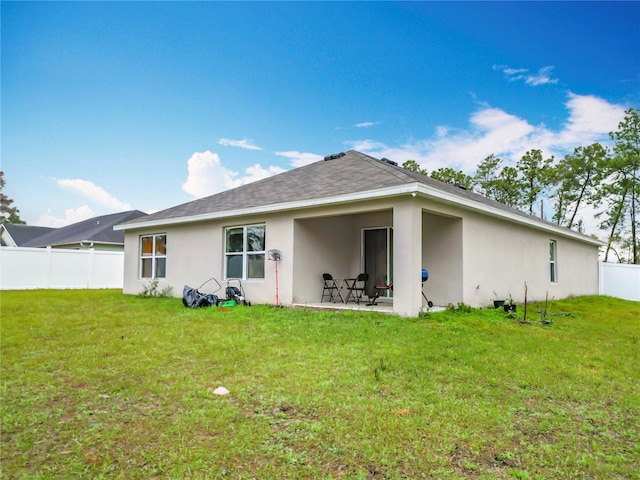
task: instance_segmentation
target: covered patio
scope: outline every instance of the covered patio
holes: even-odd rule
[[[294,303],[291,307],[302,309],[334,311],[355,311],[372,312],[388,314],[394,314],[393,303],[392,301],[385,301],[381,302],[378,302],[374,305],[368,305],[364,301],[359,304],[353,302],[349,303],[336,302],[308,303],[304,304],[298,303]],[[443,311],[447,308],[444,306],[435,305],[432,307],[428,307],[425,302],[424,308],[431,312],[436,312]]]
[[[459,302],[461,297],[462,261],[462,223],[460,218],[440,214],[427,210],[410,196],[406,200],[354,206],[334,212],[324,210],[321,214],[300,216],[294,220],[293,305],[325,309],[391,312],[398,313],[409,307],[416,315],[420,308],[429,308],[422,292],[437,306]],[[329,303],[326,297],[321,301],[324,273],[330,273],[340,285],[362,273],[368,274],[368,290],[376,286],[394,283],[396,289],[381,292],[376,305],[367,305],[369,299],[366,293],[359,305],[353,301]],[[420,273],[423,267],[429,271],[429,281],[420,283]],[[346,297],[346,290],[341,290],[343,301]]]

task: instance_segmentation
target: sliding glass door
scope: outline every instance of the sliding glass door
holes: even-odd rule
[[[378,285],[387,285],[393,281],[393,231],[391,227],[383,227],[379,228],[373,228],[363,229],[362,234],[364,271],[369,275],[369,283],[368,288],[372,289]],[[382,291],[382,296],[392,296],[392,290]]]

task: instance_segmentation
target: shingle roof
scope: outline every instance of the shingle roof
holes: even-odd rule
[[[24,244],[49,232],[56,230],[55,228],[34,226],[21,224],[6,224],[2,224],[18,247],[24,246]]]
[[[134,220],[123,223],[140,224],[152,222],[156,225],[164,220],[173,220],[203,215],[220,213],[315,199],[320,199],[418,183],[464,201],[471,201],[481,209],[484,207],[498,210],[550,228],[557,229],[557,225],[508,206],[487,197],[406,169],[392,162],[377,159],[357,151],[353,150],[295,169],[223,192],[199,199],[148,215],[142,221]],[[576,232],[563,229],[575,236],[583,236]]]
[[[219,212],[312,199],[324,198],[415,182],[406,169],[396,167],[359,152],[349,151],[343,156],[334,160],[320,161],[226,191],[154,213],[145,218],[144,222]]]
[[[88,241],[88,242],[114,244],[124,244],[124,233],[121,231],[113,231],[113,225],[138,218],[147,214],[137,210],[135,210],[100,216],[55,229],[24,244],[25,247],[40,247],[73,244]]]

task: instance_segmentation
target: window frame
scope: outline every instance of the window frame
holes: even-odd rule
[[[140,235],[139,240],[139,279],[166,279],[167,261],[167,233],[158,233],[156,234],[148,234]],[[144,264],[146,259],[151,261],[151,276],[144,276],[145,269]],[[145,239],[151,238],[151,249],[150,253],[145,253]],[[163,252],[158,252],[158,239],[163,237]],[[160,263],[164,265],[160,270],[163,275],[158,277],[158,267]],[[162,260],[163,262],[158,262]]]
[[[224,260],[224,280],[234,279],[243,280],[264,280],[265,276],[266,256],[266,223],[257,223],[255,224],[239,225],[224,227],[224,234],[223,246],[224,254],[223,256]],[[262,250],[255,250],[250,248],[248,231],[253,228],[262,228]],[[241,276],[229,276],[229,261],[230,257],[237,257],[241,258]],[[230,249],[230,231],[242,229],[242,247],[235,246]],[[251,267],[256,265],[251,261],[251,257],[261,257],[261,268],[259,264],[259,270],[261,270],[261,276],[249,276],[251,272]]]
[[[557,249],[557,241],[550,238],[549,243],[549,273],[550,277],[549,278],[551,283],[554,284],[558,283],[558,279],[557,258],[558,254]]]

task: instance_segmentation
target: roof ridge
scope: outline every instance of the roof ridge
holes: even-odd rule
[[[406,183],[411,183],[417,180],[407,173],[408,171],[403,167],[398,164],[394,165],[380,159],[364,154],[362,154],[368,156],[367,160],[373,160],[376,167],[381,169],[395,176],[399,179]]]

